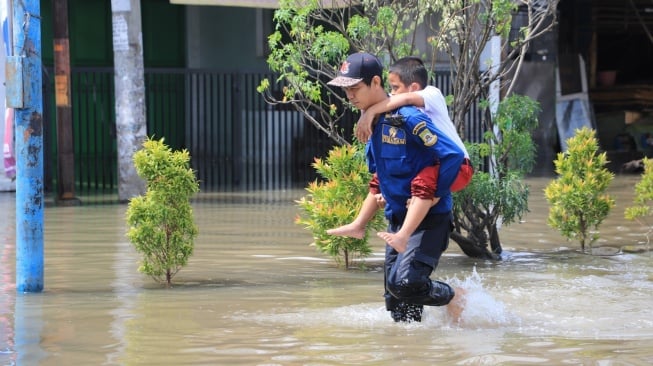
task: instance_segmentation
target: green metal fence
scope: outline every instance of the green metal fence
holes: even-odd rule
[[[324,156],[332,146],[332,142],[305,120],[302,114],[293,110],[276,109],[264,102],[256,89],[263,78],[275,79],[275,75],[267,73],[228,73],[211,70],[165,69],[145,69],[147,127],[148,135],[161,138],[173,149],[188,149],[191,155],[191,163],[199,178],[201,191],[247,191],[277,189],[301,188],[317,177],[311,165],[315,156]],[[71,77],[76,194],[88,202],[117,201],[117,161],[115,124],[114,77],[113,68],[73,68]],[[54,106],[54,87],[51,74],[46,71],[44,78],[44,107],[45,129],[46,191],[56,193],[56,110]],[[467,122],[468,139],[476,140],[482,134],[479,113],[472,113]],[[446,95],[450,88],[448,72],[436,75],[435,83]],[[346,134],[352,132],[356,117],[352,112],[342,124]]]

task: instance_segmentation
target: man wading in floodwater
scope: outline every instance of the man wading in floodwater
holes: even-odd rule
[[[388,114],[380,117],[366,146],[368,166],[374,177],[370,183],[370,191],[355,221],[347,225],[326,231],[332,235],[363,237],[367,224],[377,210],[377,194],[381,194],[386,202],[385,215],[389,222],[388,233],[407,231],[411,234],[405,248],[396,248],[387,243],[384,268],[386,308],[396,322],[421,321],[423,305],[436,306],[450,305],[447,309],[455,322],[462,312],[463,289],[454,291],[448,284],[430,279],[442,253],[447,248],[452,224],[452,199],[450,188],[464,159],[464,153],[455,143],[433,125],[432,121],[414,106],[405,106],[394,111],[392,119]],[[376,57],[367,53],[356,53],[349,56],[340,69],[338,76],[327,84],[344,88],[350,102],[362,111],[388,98],[383,86],[381,63]],[[439,168],[437,186],[423,170],[438,164]],[[410,199],[411,203],[408,209],[405,203]]]

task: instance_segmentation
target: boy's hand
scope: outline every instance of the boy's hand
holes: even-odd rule
[[[376,201],[378,209],[379,208],[384,208],[386,203],[386,202],[383,196],[379,193],[380,194],[375,194]]]
[[[355,135],[358,140],[365,144],[370,137],[372,133],[372,127],[375,115],[371,113],[362,112],[362,113],[355,128]]]

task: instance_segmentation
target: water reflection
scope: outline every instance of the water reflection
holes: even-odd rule
[[[16,296],[15,301],[14,322],[13,326],[15,330],[14,335],[14,351],[12,355],[16,365],[39,365],[47,357],[47,353],[43,348],[47,348],[54,352],[58,351],[58,344],[59,334],[54,334],[44,331],[44,321],[43,317],[44,297],[42,294],[28,294],[21,296]],[[48,347],[48,343],[54,346],[55,347]]]
[[[175,288],[164,289],[136,272],[139,258],[125,237],[125,205],[50,207],[46,209],[45,238],[45,291],[35,296],[15,295],[13,218],[2,222],[0,254],[0,365],[27,364],[52,365],[73,364],[140,365],[163,364],[238,365],[374,365],[398,363],[414,365],[452,364],[465,365],[583,364],[636,365],[653,363],[653,312],[651,305],[653,270],[651,255],[627,253],[613,256],[580,255],[577,247],[546,226],[547,206],[541,191],[548,180],[532,179],[531,211],[521,223],[503,228],[501,233],[506,255],[502,262],[482,261],[466,258],[453,242],[434,275],[467,288],[471,306],[463,314],[463,324],[452,324],[440,308],[427,308],[422,324],[394,324],[382,306],[382,242],[374,241],[375,254],[368,261],[370,271],[343,271],[309,245],[312,236],[292,222],[298,211],[292,202],[305,193],[301,190],[275,193],[204,195],[193,204],[200,231],[189,265],[177,274]],[[623,209],[632,202],[632,189],[637,177],[619,177],[612,188],[618,204],[601,228],[601,245],[619,247],[644,241],[644,229],[623,219]],[[0,205],[5,213],[14,211],[13,194],[0,194]]]
[[[15,307],[15,281],[14,270],[16,261],[15,256],[15,209],[14,211],[3,213],[7,219],[0,220],[0,364],[14,364],[16,359],[14,326],[13,322]],[[4,195],[0,194],[0,207],[6,207],[1,203]]]

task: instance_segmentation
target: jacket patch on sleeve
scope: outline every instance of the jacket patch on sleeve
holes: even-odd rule
[[[415,126],[413,130],[413,134],[419,137],[423,142],[425,146],[434,146],[437,142],[437,136],[431,131],[427,127],[425,122],[420,122]]]
[[[419,123],[413,128],[412,134],[413,132],[413,135],[418,135],[420,130],[426,127],[426,122],[423,122],[423,121]]]
[[[419,134],[419,136],[424,143],[425,146],[432,146],[436,144],[437,140],[437,136],[433,134],[427,129],[424,130],[424,131]]]

